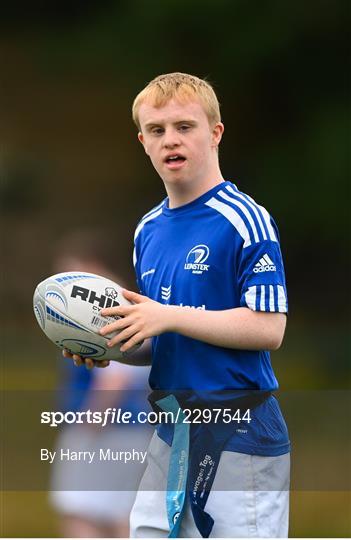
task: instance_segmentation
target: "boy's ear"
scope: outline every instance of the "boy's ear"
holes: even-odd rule
[[[143,146],[146,153],[148,156],[148,153],[147,148],[146,148],[143,134],[140,131],[138,134],[138,139]]]
[[[213,128],[212,134],[213,146],[218,147],[222,137],[224,130],[224,126],[222,122],[218,122]]]

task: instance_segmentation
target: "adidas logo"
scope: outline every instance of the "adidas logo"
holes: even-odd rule
[[[276,267],[273,262],[270,258],[267,253],[266,253],[253,268],[254,273],[268,272],[271,271],[273,272],[276,271]]]
[[[167,287],[169,288],[161,286],[161,296],[163,300],[168,301],[170,299],[171,293],[171,286]]]

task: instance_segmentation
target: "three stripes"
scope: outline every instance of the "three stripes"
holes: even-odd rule
[[[258,243],[264,240],[278,241],[268,213],[262,206],[258,205],[248,196],[240,192],[228,184],[223,190],[220,190],[217,194],[224,202],[213,197],[208,201],[205,204],[222,214],[236,229],[244,241],[244,248],[249,246],[253,243]]]

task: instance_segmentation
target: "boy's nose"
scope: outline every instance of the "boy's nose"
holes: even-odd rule
[[[180,144],[180,140],[179,135],[176,130],[170,129],[172,130],[166,130],[164,136],[164,146],[170,149],[175,147],[179,145]]]

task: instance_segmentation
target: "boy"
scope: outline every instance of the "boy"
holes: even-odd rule
[[[110,340],[109,347],[119,346],[125,353],[144,338],[153,337],[153,356],[150,383],[155,410],[174,411],[184,410],[175,426],[161,424],[149,447],[149,462],[131,516],[131,535],[137,537],[209,537],[285,537],[288,532],[289,443],[287,430],[277,402],[271,394],[278,386],[267,351],[279,349],[286,325],[287,301],[284,272],[276,225],[266,210],[223,178],[219,167],[218,150],[224,128],[221,121],[218,100],[211,86],[203,80],[188,74],[172,73],[156,77],[136,98],[133,105],[133,117],[139,131],[138,138],[165,186],[167,198],[140,221],[135,234],[134,264],[141,294],[125,290],[125,297],[135,305],[102,310],[102,315],[118,315],[123,317],[100,331],[104,335],[117,330],[121,332]],[[205,418],[205,411],[218,412],[218,417]],[[234,419],[228,422],[225,416],[227,410]],[[202,421],[195,420],[194,411],[198,411]],[[88,367],[95,365],[91,360],[85,360]],[[184,413],[190,418],[190,425],[185,422]],[[83,361],[78,357],[74,357],[77,364]]]

